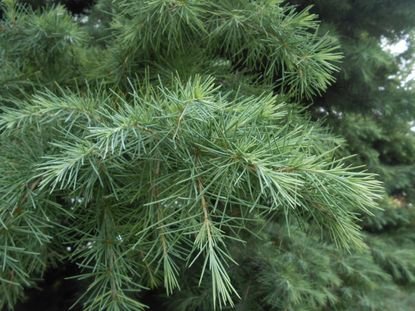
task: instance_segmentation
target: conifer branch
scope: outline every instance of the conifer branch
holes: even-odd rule
[[[100,0],[87,21],[74,18],[61,6],[32,10],[11,2],[4,8],[4,17],[0,22],[0,64],[6,69],[0,75],[1,86],[0,147],[0,308],[12,309],[27,287],[33,286],[52,262],[75,262],[81,273],[75,277],[86,288],[77,302],[86,310],[144,310],[146,297],[140,291],[151,289],[170,297],[173,310],[203,310],[236,308],[292,310],[337,308],[347,294],[340,292],[355,278],[365,290],[385,276],[382,269],[368,269],[363,277],[359,274],[372,264],[371,257],[338,256],[342,250],[353,250],[373,241],[361,233],[357,215],[368,215],[376,210],[382,188],[375,175],[345,164],[351,159],[338,157],[338,140],[310,119],[294,102],[322,93],[334,80],[341,55],[332,37],[319,34],[319,23],[308,7],[300,11],[279,1],[226,0],[222,1],[170,0],[112,1]],[[413,267],[392,254],[373,251],[373,259],[385,270],[391,270],[396,279],[413,282]],[[359,290],[352,291],[351,298],[359,297]]]

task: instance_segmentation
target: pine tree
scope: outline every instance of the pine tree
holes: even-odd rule
[[[415,108],[413,82],[407,78],[413,69],[413,38],[415,3],[411,1],[366,1],[315,1],[312,13],[318,13],[323,22],[321,28],[330,29],[337,37],[345,56],[341,66],[341,70],[337,75],[337,82],[321,97],[315,98],[312,107],[315,116],[319,117],[323,114],[335,132],[345,138],[347,142],[346,153],[357,153],[358,157],[352,162],[365,164],[371,172],[376,172],[384,183],[388,197],[380,202],[385,211],[376,212],[376,217],[363,217],[363,226],[368,233],[366,239],[371,248],[371,255],[377,265],[387,272],[392,280],[380,282],[379,285],[387,290],[392,286],[397,288],[395,307],[400,310],[413,310],[414,267],[412,263],[415,255],[414,235],[415,213],[413,206],[415,198],[413,192],[415,181],[413,173],[415,154],[414,134],[411,127],[415,118],[414,109]],[[397,55],[392,55],[385,46],[385,40],[391,44],[404,39],[408,45],[406,50]],[[301,6],[307,6],[309,1],[290,1]],[[381,300],[383,296],[376,296],[374,299]]]
[[[415,3],[411,1],[381,1],[375,0],[355,1],[351,0],[343,1],[314,1],[313,13],[318,13],[324,22],[321,28],[330,29],[331,33],[337,37],[345,56],[337,76],[337,82],[321,97],[316,98],[313,104],[314,114],[319,117],[324,115],[336,132],[347,140],[349,151],[358,155],[360,162],[366,164],[370,170],[380,175],[389,194],[405,196],[410,200],[414,200],[413,193],[414,178],[413,171],[414,140],[411,128],[415,115],[415,107],[413,89],[410,81],[405,81],[412,68],[413,50],[412,32],[415,27]],[[403,39],[407,41],[408,49],[396,57],[384,48],[384,40],[391,44]],[[309,1],[294,0],[290,2],[307,6]]]
[[[147,292],[170,310],[205,310],[222,309],[255,310],[363,310],[387,309],[396,303],[400,289],[396,283],[412,280],[413,260],[383,251],[392,246],[383,239],[370,239],[360,230],[359,221],[366,214],[368,227],[383,229],[395,221],[404,229],[405,216],[375,217],[377,202],[382,196],[382,186],[372,175],[342,156],[343,140],[334,136],[318,121],[312,121],[302,105],[324,92],[332,84],[342,57],[334,35],[322,33],[316,16],[308,8],[300,10],[279,1],[184,1],[180,0],[98,1],[87,18],[71,16],[62,5],[28,6],[8,1],[4,2],[0,33],[1,91],[0,135],[1,139],[0,184],[1,241],[0,306],[10,310],[50,267],[74,263],[80,272],[73,276],[81,288],[76,304],[86,310],[140,310],[145,308]]]

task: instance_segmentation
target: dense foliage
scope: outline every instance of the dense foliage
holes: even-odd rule
[[[413,261],[415,247],[414,240],[415,219],[413,206],[415,201],[414,185],[415,145],[413,127],[415,116],[415,100],[413,82],[409,77],[413,71],[413,32],[415,25],[415,1],[380,1],[376,0],[352,1],[313,1],[314,6],[312,12],[319,14],[323,21],[322,28],[327,29],[338,38],[345,57],[341,65],[341,69],[337,75],[337,81],[323,96],[314,98],[312,108],[315,117],[324,117],[335,132],[345,138],[347,142],[346,152],[359,154],[352,162],[365,164],[371,172],[376,172],[384,183],[388,197],[381,202],[384,212],[378,212],[375,217],[363,219],[363,227],[369,232],[368,239],[374,240],[372,254],[378,264],[392,275],[393,283],[401,287],[395,309],[411,311],[413,302],[413,272],[408,264]],[[403,40],[407,44],[406,50],[392,54],[387,46]],[[310,1],[294,0],[291,3],[307,6]],[[385,288],[391,284],[385,281],[377,285]],[[376,296],[380,301],[383,296]]]
[[[385,159],[372,151],[394,149],[387,143],[370,146],[370,162],[364,153],[374,133],[398,135],[396,131],[383,131],[382,124],[408,129],[405,124],[413,119],[393,102],[386,102],[397,112],[392,122],[377,122],[375,103],[395,95],[410,111],[410,88],[400,88],[398,79],[387,79],[399,69],[393,58],[380,50],[380,35],[392,35],[393,22],[366,31],[378,53],[392,64],[384,74],[377,99],[367,92],[370,108],[362,108],[352,99],[365,89],[353,76],[367,70],[366,84],[379,74],[364,68],[369,62],[353,59],[344,39],[359,31],[345,27],[343,36],[335,23],[321,26],[310,8],[299,9],[275,0],[184,1],[180,0],[98,1],[87,15],[73,16],[62,6],[40,1],[15,3],[9,0],[3,4],[3,18],[0,25],[0,91],[2,110],[0,117],[0,225],[0,306],[9,309],[54,266],[75,265],[71,277],[77,280],[78,293],[71,303],[85,310],[142,310],[146,304],[160,310],[385,310],[412,305],[408,293],[415,274],[411,210],[404,208],[378,210],[377,205],[397,207],[396,199],[385,199],[379,182],[359,164],[367,164],[372,172],[381,174],[391,195],[404,188],[391,188],[383,170]],[[411,144],[399,142],[401,152],[411,162]],[[347,141],[333,135],[326,127],[332,124]],[[324,125],[315,120],[320,112],[330,115]],[[409,28],[409,20],[397,30],[401,36]],[[362,29],[374,24],[362,21]],[[335,80],[336,71],[339,82],[327,90]],[[405,141],[413,139],[407,130]],[[344,85],[357,90],[351,93]]]
[[[317,117],[326,117],[334,130],[347,140],[349,151],[359,155],[360,162],[365,164],[374,172],[380,175],[385,184],[388,193],[405,197],[410,200],[414,200],[414,164],[415,144],[412,129],[415,113],[414,93],[411,80],[406,79],[413,69],[413,30],[415,26],[415,2],[406,0],[398,1],[384,1],[374,0],[356,1],[352,0],[344,1],[313,1],[313,11],[319,14],[324,22],[322,26],[338,39],[345,57],[341,65],[341,70],[337,75],[337,82],[321,97],[315,98],[313,106]],[[393,55],[384,47],[385,43],[392,44],[400,40],[406,40],[408,47],[398,55]],[[311,1],[294,0],[293,3],[306,7]]]

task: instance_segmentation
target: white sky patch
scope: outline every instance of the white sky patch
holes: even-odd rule
[[[386,38],[382,38],[381,41],[382,47],[383,49],[388,51],[394,55],[398,55],[404,52],[408,49],[408,44],[405,38],[395,43],[390,43]]]
[[[404,52],[408,49],[408,43],[406,38],[404,38],[398,42],[392,43],[385,38],[381,38],[381,45],[384,50],[389,52],[396,56]],[[404,85],[410,81],[414,80],[415,78],[415,68],[413,68],[412,73],[408,75],[402,83]],[[415,121],[412,121],[410,124],[412,133],[413,132],[415,132]],[[402,64],[403,67],[406,64]]]
[[[384,50],[390,52],[392,55],[397,56],[400,54],[405,52],[408,48],[408,37],[404,37],[404,38],[396,42],[392,42],[385,38],[381,38],[381,45]],[[404,86],[415,79],[415,68],[412,68],[412,73],[404,77],[402,77],[402,86]],[[400,65],[405,68],[406,64],[404,63]]]

